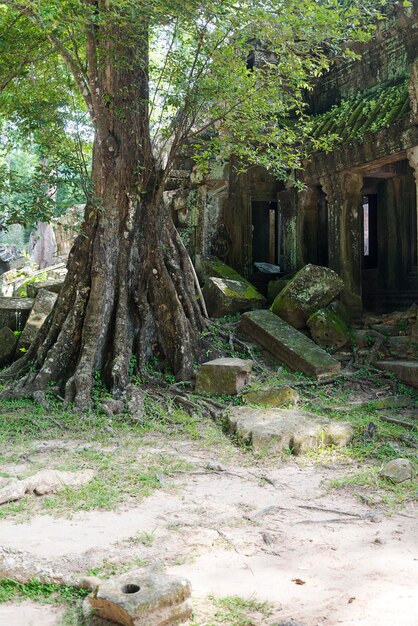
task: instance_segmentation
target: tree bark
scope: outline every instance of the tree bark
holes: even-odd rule
[[[156,355],[170,366],[178,380],[191,379],[194,363],[201,358],[201,333],[203,320],[194,288],[194,277],[189,257],[162,200],[165,173],[158,171],[152,152],[148,114],[148,39],[145,25],[133,51],[127,27],[115,28],[108,24],[107,31],[99,33],[93,26],[87,36],[87,54],[92,108],[91,112],[95,127],[95,139],[93,153],[93,195],[86,208],[84,226],[70,254],[66,279],[54,310],[36,341],[25,356],[11,366],[5,377],[18,376],[31,365],[33,370],[13,390],[19,395],[45,390],[54,382],[66,399],[81,410],[89,407],[95,372],[100,371],[113,394],[120,394],[129,381],[129,369],[132,356],[141,370],[152,355]]]

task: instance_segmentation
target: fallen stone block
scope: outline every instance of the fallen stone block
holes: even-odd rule
[[[178,623],[183,622],[191,618],[192,611],[191,596],[191,586],[188,580],[168,575],[158,570],[137,570],[111,579],[99,585],[93,594],[87,597],[87,603],[98,617],[126,626],[173,626]]]
[[[263,389],[248,391],[243,397],[244,403],[255,404],[259,404],[263,406],[278,407],[286,405],[296,405],[300,399],[300,397],[296,390],[289,386],[285,385],[281,387],[272,387]]]
[[[293,370],[299,371],[318,379],[338,375],[341,370],[341,364],[311,340],[275,315],[269,310],[246,312],[242,317],[240,323],[241,330],[261,345],[283,363]]]
[[[4,478],[0,478],[0,505],[18,500],[24,497],[25,491],[25,486],[22,481],[16,479]]]
[[[28,297],[32,298],[36,298],[40,290],[43,289],[54,293],[59,294],[62,288],[64,281],[63,279],[59,280],[51,280],[46,280],[34,282],[27,285],[27,293]]]
[[[300,329],[305,327],[307,319],[316,311],[327,306],[342,290],[344,286],[342,279],[332,270],[324,267],[308,264],[298,272],[288,284],[279,294],[273,302],[271,309],[275,314],[283,319],[295,328]]]
[[[196,260],[196,271],[198,276],[202,283],[206,283],[208,279],[212,277],[217,278],[236,280],[244,282],[251,285],[248,281],[235,270],[221,261],[218,257],[209,255],[199,255]]]
[[[378,368],[382,370],[395,373],[402,382],[415,388],[418,388],[418,361],[400,360],[395,361],[384,360],[380,361],[377,361],[373,364]]]
[[[385,345],[389,354],[394,357],[407,358],[411,357],[418,356],[418,340],[412,338],[408,336],[392,336],[387,338]]]
[[[33,306],[34,300],[27,298],[20,298],[0,297],[0,328],[8,327],[13,331],[21,331],[24,327],[29,316],[31,310]]]
[[[380,476],[394,483],[401,483],[412,479],[413,475],[413,469],[411,461],[407,459],[401,458],[397,458],[399,459],[394,459],[385,464],[380,472]]]
[[[208,313],[211,317],[222,317],[226,315],[233,315],[237,313],[251,310],[265,306],[266,300],[250,283],[242,281],[218,278],[209,278],[205,284],[202,291],[206,305]]]
[[[341,317],[329,309],[321,309],[308,318],[307,325],[310,331],[313,340],[318,344],[324,347],[330,348],[332,352],[334,352],[345,346],[352,338],[350,329]]]
[[[293,454],[297,455],[329,445],[346,446],[352,438],[354,432],[351,423],[336,421],[307,412],[294,409],[256,409],[244,407],[233,407],[227,419],[231,429],[240,439],[251,444],[255,452],[279,452],[289,449]]]
[[[10,328],[0,328],[0,368],[12,361],[16,350],[18,339]]]
[[[205,393],[217,395],[235,395],[247,384],[252,368],[252,361],[236,358],[219,358],[203,364],[197,374],[196,379],[196,393]]]
[[[53,309],[58,296],[57,294],[43,289],[38,292],[38,294],[34,300],[33,307],[25,326],[19,339],[18,346],[18,350],[27,350],[36,337],[46,319]]]
[[[290,279],[279,279],[273,280],[268,282],[267,300],[270,305],[274,302],[275,298],[280,294],[290,281]]]

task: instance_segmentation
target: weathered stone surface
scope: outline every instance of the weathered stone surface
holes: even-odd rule
[[[340,363],[307,337],[290,326],[270,311],[263,310],[245,313],[242,317],[240,322],[241,330],[260,344],[280,361],[292,369],[317,378],[331,377],[340,373],[341,367]]]
[[[223,262],[216,256],[204,255],[198,255],[196,262],[196,270],[200,280],[204,283],[211,277],[241,281],[250,285],[248,281],[235,270]]]
[[[252,361],[236,358],[219,358],[203,364],[196,377],[196,392],[201,393],[206,393],[218,395],[235,395],[247,384],[252,368]]]
[[[353,435],[353,429],[350,423],[336,421],[307,412],[294,409],[255,409],[244,407],[232,407],[228,419],[231,430],[237,434],[243,440],[251,443],[254,451],[259,452],[267,451],[278,452],[289,448],[296,455],[302,454],[308,450],[315,449],[328,445],[344,446],[348,444]]]
[[[9,502],[15,501],[20,499],[24,496],[25,492],[25,486],[22,481],[16,479],[12,479],[0,478],[0,505]]]
[[[43,289],[41,289],[36,297],[28,319],[19,339],[18,348],[27,350],[32,342],[34,341],[40,329],[53,308],[57,298],[57,294]]]
[[[0,367],[2,367],[8,363],[13,359],[18,341],[17,337],[14,335],[13,331],[9,328],[0,328]]]
[[[273,387],[250,391],[243,396],[243,400],[247,403],[252,404],[258,404],[265,406],[278,407],[291,404],[294,405],[298,403],[300,397],[296,390],[289,386],[285,385],[281,387]]]
[[[13,331],[21,331],[24,327],[34,303],[33,299],[25,298],[18,298],[0,297],[0,328],[8,327]]]
[[[209,278],[203,288],[203,294],[209,315],[213,317],[222,317],[226,315],[232,315],[238,312],[247,311],[263,307],[266,303],[265,299],[250,283],[242,281],[218,278]]]
[[[352,338],[350,330],[348,326],[340,316],[334,312],[328,309],[321,309],[308,318],[307,325],[310,330],[312,338],[315,342],[322,346],[331,348],[332,351],[336,351],[346,345]]]
[[[372,324],[371,327],[373,330],[385,336],[396,336],[399,334],[399,330],[396,326],[388,324]]]
[[[27,286],[27,291],[28,297],[32,298],[36,298],[38,292],[42,289],[58,294],[60,293],[62,286],[64,282],[64,279],[57,280],[49,279],[47,280],[30,283]]]
[[[418,356],[418,341],[411,338],[413,337],[403,336],[392,336],[387,338],[386,342],[386,346],[389,354],[395,357],[407,358],[413,356]]]
[[[160,571],[145,571],[137,570],[109,580],[100,585],[93,595],[88,597],[88,601],[91,607],[98,616],[126,626],[173,626],[190,618],[192,612],[191,597],[191,584],[185,579],[167,575]]]
[[[395,373],[401,381],[413,387],[418,388],[418,361],[412,361],[402,360],[392,361],[387,360],[383,361],[378,361],[373,364],[379,369]]]
[[[308,264],[298,272],[285,288],[279,294],[274,301],[271,310],[277,315],[294,327],[298,329],[305,327],[307,319],[316,311],[326,306],[342,291],[344,284],[341,278],[334,271],[324,267]]]
[[[85,470],[78,472],[71,472],[52,470],[43,470],[23,480],[15,479],[0,479],[0,505],[9,502],[21,499],[25,493],[34,493],[37,495],[43,495],[55,492],[65,486],[76,487],[91,481],[95,473],[93,470]],[[7,481],[2,483],[1,481]]]
[[[395,483],[401,483],[412,479],[413,475],[413,470],[412,463],[407,459],[401,458],[397,458],[399,459],[394,459],[385,464],[380,473],[381,476]]]
[[[280,294],[290,281],[289,279],[276,279],[278,280],[273,280],[268,283],[268,288],[267,299],[269,304],[272,304],[277,296]]]

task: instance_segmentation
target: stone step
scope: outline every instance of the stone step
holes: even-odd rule
[[[14,331],[21,331],[24,327],[29,316],[31,310],[33,306],[34,300],[29,298],[0,297],[0,328],[7,327]]]
[[[418,388],[418,360],[397,360],[392,361],[386,360],[388,361],[380,361],[373,363],[376,367],[382,370],[395,373],[402,382],[415,388]]]
[[[242,331],[261,345],[283,363],[293,370],[299,371],[318,379],[331,377],[339,374],[341,370],[340,363],[308,338],[270,311],[264,310],[247,312],[242,316],[240,325]]]

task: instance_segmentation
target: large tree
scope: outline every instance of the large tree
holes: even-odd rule
[[[246,163],[262,163],[283,177],[300,163],[297,147],[303,135],[304,93],[337,55],[350,53],[346,42],[366,39],[371,18],[375,15],[372,3],[341,3],[333,0],[118,0],[8,0],[0,5],[5,54],[1,95],[25,91],[25,81],[41,75],[52,64],[64,63],[91,119],[95,134],[93,152],[92,191],[87,200],[84,227],[70,254],[67,277],[53,313],[29,352],[9,369],[5,376],[24,376],[14,390],[21,394],[42,391],[53,383],[65,389],[65,398],[84,410],[89,404],[95,371],[100,371],[113,394],[120,393],[128,383],[132,354],[139,368],[154,354],[167,362],[179,380],[191,378],[194,363],[201,358],[201,333],[204,323],[196,291],[192,265],[163,199],[165,181],[181,146],[196,147],[196,159],[201,169],[213,154],[225,159],[234,152]],[[252,65],[254,50],[259,61]]]

